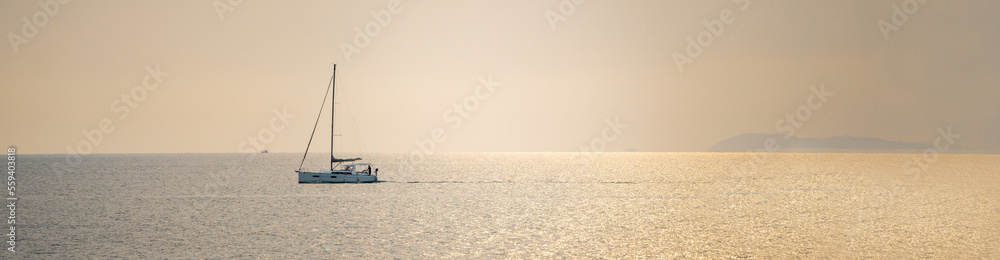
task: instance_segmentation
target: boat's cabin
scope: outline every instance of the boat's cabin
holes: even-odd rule
[[[371,175],[376,173],[375,169],[373,168],[371,164],[367,163],[355,163],[351,164],[348,164],[343,166],[343,171],[349,171],[353,173],[351,174],[367,174]]]

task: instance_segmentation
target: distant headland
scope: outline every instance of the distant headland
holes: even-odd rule
[[[768,134],[746,133],[719,141],[707,151],[712,152],[813,152],[876,153],[919,153],[929,149],[935,149],[935,143],[920,143],[892,141],[879,138],[846,136],[819,138],[809,138],[791,137],[781,134]],[[947,142],[947,140],[942,140],[938,144],[942,146],[948,145],[947,149],[940,152],[951,153],[993,153],[997,151],[981,151],[964,148]]]

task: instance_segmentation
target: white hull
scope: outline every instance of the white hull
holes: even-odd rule
[[[331,171],[322,171],[320,172],[298,172],[299,183],[371,183],[377,181],[377,176],[364,173],[355,173],[339,171],[329,172]]]

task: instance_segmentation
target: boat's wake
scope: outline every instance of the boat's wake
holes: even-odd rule
[[[639,184],[642,182],[614,181],[602,181],[582,182],[560,181],[521,181],[505,180],[483,181],[446,181],[442,180],[420,181],[402,181],[380,180],[375,183],[394,183],[417,184],[523,184],[527,183],[542,184]]]

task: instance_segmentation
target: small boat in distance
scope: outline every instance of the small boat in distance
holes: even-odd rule
[[[311,136],[299,168],[296,172],[298,175],[298,183],[367,183],[376,182],[378,169],[367,163],[352,163],[344,165],[345,162],[351,162],[360,161],[362,158],[354,158],[338,159],[333,156],[334,132],[333,123],[331,123],[330,165],[329,170],[311,171],[303,170],[302,166],[305,160],[320,117],[318,116]],[[333,76],[331,78],[327,93],[331,98],[331,121],[333,122],[335,115],[334,105],[336,69],[336,64],[334,64]],[[320,109],[320,116],[326,101],[326,95]]]

